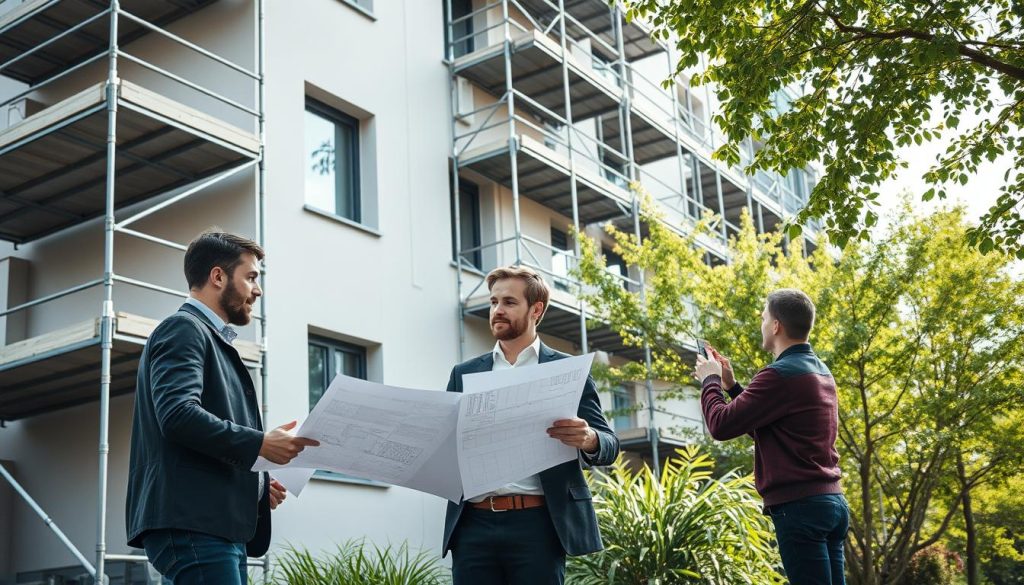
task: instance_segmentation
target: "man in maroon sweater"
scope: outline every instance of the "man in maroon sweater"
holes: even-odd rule
[[[774,524],[781,556],[790,585],[841,585],[845,583],[843,548],[849,524],[849,511],[840,486],[840,473],[835,445],[838,423],[837,399],[835,382],[828,368],[814,353],[808,341],[815,314],[814,305],[807,295],[796,289],[781,289],[770,294],[762,314],[761,328],[763,348],[773,354],[775,361],[759,371],[745,388],[736,383],[729,360],[709,345],[710,359],[697,355],[696,376],[702,383],[701,405],[711,437],[723,441],[749,434],[755,442],[755,485]]]

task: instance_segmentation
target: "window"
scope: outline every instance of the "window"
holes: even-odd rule
[[[602,150],[601,155],[601,170],[604,178],[613,184],[623,189],[627,189],[629,183],[627,177],[627,163],[616,154]]]
[[[627,266],[622,256],[607,248],[603,248],[602,252],[606,262],[606,268],[609,273],[616,276],[621,277],[620,283],[623,288],[628,288],[626,278],[628,278],[628,271]]]
[[[362,221],[359,167],[359,120],[313,99],[307,98],[305,117],[305,151],[309,157],[306,163],[305,196],[309,206],[358,223]]]
[[[449,38],[449,29],[447,21],[445,25],[445,55],[448,55],[449,46],[454,42],[452,49],[453,57],[457,58],[474,51],[473,17],[468,16],[473,12],[472,0],[451,0],[451,16],[452,22],[451,33],[454,38]],[[444,8],[444,2],[441,7]]]
[[[309,341],[309,407],[311,411],[326,391],[330,383],[336,375],[343,374],[354,378],[366,379],[366,349],[359,346],[329,339],[317,337],[311,337]]]
[[[635,401],[633,395],[626,387],[618,386],[612,390],[613,406],[613,427],[616,432],[635,427],[634,417],[635,411]]]
[[[555,228],[551,228],[551,237],[552,257],[551,259],[554,287],[559,290],[568,291],[570,290],[569,284],[570,254],[573,254],[570,244],[568,234],[561,230]]]
[[[310,412],[322,397],[335,376],[341,374],[367,380],[367,361],[366,348],[356,345],[322,337],[310,336],[308,344],[309,406]],[[385,487],[388,484],[334,472],[318,470],[315,476],[319,478],[342,482]]]
[[[592,60],[591,65],[592,69],[602,77],[616,86],[623,87],[623,81],[619,73],[618,63],[611,60],[600,53],[595,52],[591,54]]]
[[[455,219],[456,221],[454,190],[451,199],[452,243],[452,258],[456,259],[461,251],[463,262],[482,271],[481,226],[479,187],[473,183],[460,178],[459,183],[459,227],[461,242],[457,244],[456,239]]]

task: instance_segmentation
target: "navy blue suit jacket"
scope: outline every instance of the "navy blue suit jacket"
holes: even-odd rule
[[[581,461],[577,459],[557,465],[543,471],[539,475],[545,496],[546,504],[562,546],[568,555],[577,556],[599,551],[603,546],[590,491],[583,475]],[[589,458],[589,464],[598,466],[609,465],[618,457],[619,442],[603,415],[595,384],[592,378],[588,376],[578,410],[577,416],[587,421],[588,425],[596,431],[599,441],[599,452]],[[488,353],[453,367],[447,391],[462,392],[462,375],[466,374],[491,371],[493,366],[493,353]],[[458,504],[448,503],[443,540],[443,554],[447,554],[451,547],[451,539],[465,506],[465,501]],[[541,343],[538,363],[544,363],[570,356],[552,349]]]
[[[143,536],[149,531],[161,529],[182,529],[210,534],[238,543],[246,543],[249,556],[264,555],[270,541],[270,512],[267,488],[259,499],[258,475],[251,470],[263,442],[262,424],[253,380],[238,354],[198,309],[186,303],[174,314],[162,321],[150,336],[140,359],[132,435],[126,513],[128,544],[141,549]]]

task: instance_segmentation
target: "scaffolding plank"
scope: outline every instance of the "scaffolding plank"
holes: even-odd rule
[[[561,48],[559,44],[538,30],[531,30],[516,37],[513,41],[511,63],[513,87],[543,107],[539,107],[524,100],[517,101],[519,107],[543,119],[553,118],[544,108],[558,116],[565,116],[565,98]],[[569,52],[565,60],[568,66],[573,121],[580,121],[617,109],[621,101],[621,89],[602,77],[591,68],[580,62]],[[492,95],[501,97],[506,89],[503,43],[481,48],[456,59],[454,66],[456,72]]]
[[[98,398],[101,361],[100,334],[100,318],[96,318],[41,335],[0,348],[0,420],[13,420],[93,401]],[[158,324],[158,320],[119,311],[116,315],[111,358],[112,396],[134,390],[138,362],[147,339]],[[236,340],[233,345],[248,368],[259,369],[262,355],[260,345],[250,341]]]
[[[24,360],[95,338],[99,335],[98,319],[92,319],[50,333],[34,337],[0,347],[0,371],[8,364]]]
[[[540,141],[528,135],[518,135],[516,139],[517,145],[518,181],[520,194],[567,216],[572,217],[572,205],[569,163],[567,156],[548,148]],[[631,196],[627,190],[617,186],[584,165],[577,165],[577,196],[580,220],[586,224],[608,220],[622,215],[622,207],[631,205]],[[506,140],[478,147],[460,156],[460,167],[467,167],[507,187],[511,187],[511,161]]]
[[[104,83],[98,83],[56,104],[52,105],[29,117],[9,127],[0,134],[0,150],[30,136],[53,126],[91,108],[104,103]]]
[[[0,238],[22,244],[104,214],[106,193],[107,121],[103,83],[99,83],[1,132],[0,135],[0,168]],[[118,143],[115,164],[117,183],[114,205],[119,208],[195,183],[258,157],[258,138],[251,133],[124,80],[119,85]]]
[[[109,3],[92,0],[62,0],[58,2],[47,0],[28,0],[0,17],[0,64],[20,56],[105,10]],[[109,17],[101,17],[86,26],[51,43],[11,65],[1,73],[6,76],[31,85],[36,84],[108,50],[110,21]],[[217,0],[120,0],[121,9],[158,26],[164,26],[191,14]],[[118,29],[119,45],[124,46],[134,40],[151,33],[150,29],[126,18],[120,18]]]
[[[163,96],[126,80],[120,80],[119,96],[123,99],[211,136],[224,140],[240,147],[255,155],[259,149],[258,138],[250,132],[247,132],[217,118]]]

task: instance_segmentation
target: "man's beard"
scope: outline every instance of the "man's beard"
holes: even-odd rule
[[[505,330],[501,332],[495,331],[494,326],[495,323],[492,320],[491,327],[492,333],[497,340],[504,341],[514,339],[520,336],[526,331],[528,322],[529,316],[525,316],[524,318],[518,321],[510,320],[503,320],[507,326]]]
[[[228,324],[243,326],[250,322],[251,318],[249,311],[247,311],[247,303],[248,299],[241,293],[233,282],[229,281],[229,284],[222,294],[219,301],[221,308],[228,317]]]

